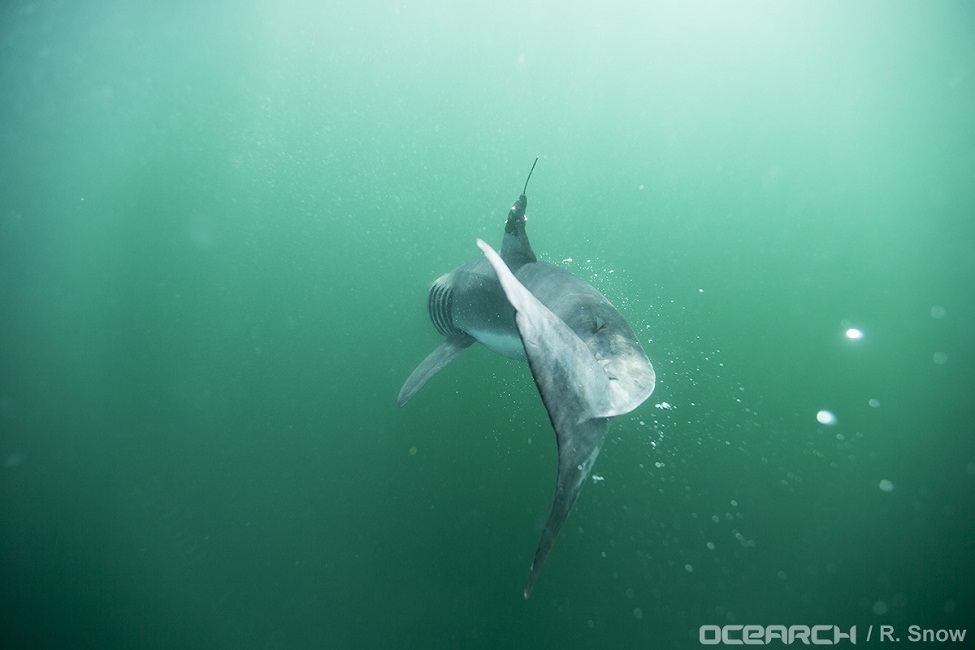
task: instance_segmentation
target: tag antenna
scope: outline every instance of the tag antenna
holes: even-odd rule
[[[525,183],[524,189],[522,193],[524,195],[527,191],[527,187],[536,164],[537,164],[539,158],[536,157],[531,168]]]

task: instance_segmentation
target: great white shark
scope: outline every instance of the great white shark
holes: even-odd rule
[[[538,260],[526,233],[527,188],[537,157],[525,182],[525,188],[508,213],[500,254],[479,238],[476,243],[485,256],[448,272],[433,282],[428,292],[428,311],[433,324],[446,339],[421,362],[404,383],[398,397],[399,406],[405,406],[431,377],[476,341],[505,357],[527,360],[556,435],[558,448],[558,472],[553,504],[534,557],[523,596],[529,597],[546,559],[593,466],[604,441],[611,418],[632,411],[649,397],[655,386],[655,372],[636,335],[615,307],[595,288],[560,267]]]

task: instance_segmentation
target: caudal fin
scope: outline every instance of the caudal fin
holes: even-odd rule
[[[613,397],[606,372],[583,341],[557,316],[528,291],[511,272],[497,253],[483,241],[478,240],[478,245],[493,267],[509,301],[516,309],[516,322],[534,379],[556,433],[559,453],[559,468],[553,505],[539,544],[525,591],[525,598],[529,596],[545,561],[588,476],[603,443],[608,426]]]

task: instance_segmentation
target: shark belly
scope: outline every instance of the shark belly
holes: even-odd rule
[[[524,361],[526,357],[522,341],[516,329],[511,327],[511,331],[492,329],[480,330],[476,329],[468,330],[469,334],[492,351],[507,358]]]
[[[449,322],[453,328],[469,335],[492,351],[504,357],[519,360],[526,360],[524,348],[515,320],[515,311],[508,300],[495,273],[486,259],[482,258],[448,274],[442,281],[449,289]]]

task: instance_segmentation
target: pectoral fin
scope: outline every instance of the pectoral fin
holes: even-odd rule
[[[398,404],[401,408],[419,391],[428,380],[474,342],[474,338],[463,332],[454,332],[443,343],[436,348],[422,361],[406,380],[398,396]]]

